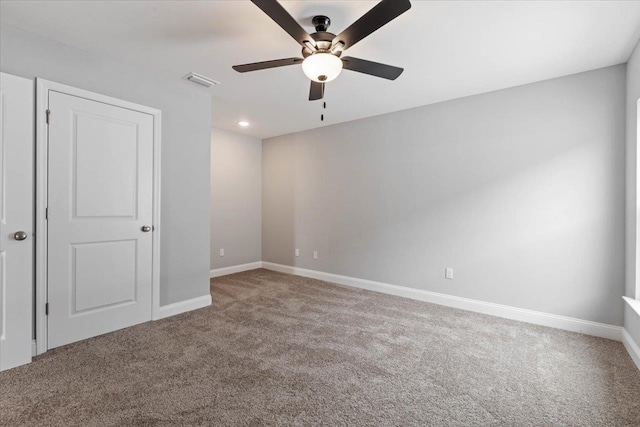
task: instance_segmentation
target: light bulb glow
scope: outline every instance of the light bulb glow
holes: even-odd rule
[[[245,127],[249,126],[249,122],[245,121],[241,121],[237,123],[239,124],[237,125],[243,126],[241,127]]]
[[[334,80],[341,72],[343,65],[341,60],[336,56],[330,53],[315,53],[305,58],[302,64],[303,71],[308,78],[316,82],[325,83]]]

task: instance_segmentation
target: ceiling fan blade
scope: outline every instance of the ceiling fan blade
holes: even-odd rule
[[[352,57],[341,58],[343,63],[343,68],[349,70],[387,79],[394,80],[400,76],[404,70],[401,68],[380,63],[375,62]]]
[[[303,58],[285,58],[287,59],[282,59],[259,62],[239,65],[233,66],[232,68],[237,71],[242,73],[284,66],[299,64],[303,62]]]
[[[344,43],[342,50],[347,49],[411,8],[411,4],[409,0],[383,0],[374,7],[345,30],[335,37],[332,44],[335,46],[340,42]]]
[[[311,80],[311,84],[309,98],[310,101],[323,99],[324,95],[325,83],[320,83],[312,81]]]
[[[290,35],[301,45],[308,48],[313,51],[316,45],[314,40],[299,24],[282,6],[277,0],[250,0],[256,5]]]

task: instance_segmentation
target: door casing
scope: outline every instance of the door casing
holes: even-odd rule
[[[48,346],[47,339],[48,335],[46,310],[48,285],[47,262],[48,231],[46,218],[48,178],[48,130],[47,115],[49,91],[58,92],[148,114],[153,116],[153,223],[154,227],[152,249],[152,320],[160,319],[160,239],[161,235],[160,216],[161,130],[161,110],[110,97],[43,79],[36,78],[36,210],[35,214],[36,222],[35,286],[36,300],[35,304],[36,340],[36,353],[41,354],[47,351]],[[50,119],[55,121],[55,111],[50,111]]]

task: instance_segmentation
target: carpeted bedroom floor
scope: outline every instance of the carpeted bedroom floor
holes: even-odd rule
[[[338,426],[511,425],[640,426],[640,372],[619,342],[526,324],[260,269],[211,280],[212,307],[133,327],[56,349],[36,358],[32,364],[0,373],[0,424],[4,426],[104,426],[119,425],[164,426],[187,425],[207,426],[314,425]]]

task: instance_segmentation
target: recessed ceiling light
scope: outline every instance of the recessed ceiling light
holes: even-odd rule
[[[245,127],[249,126],[249,122],[245,121],[239,121],[238,124],[239,125],[243,127]]]

